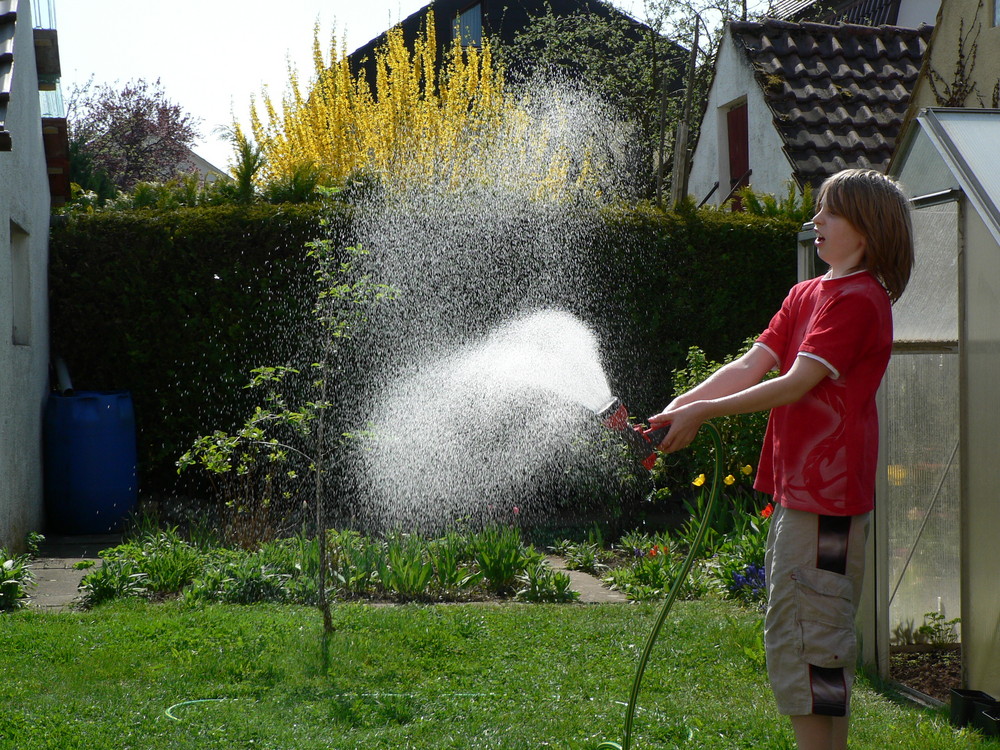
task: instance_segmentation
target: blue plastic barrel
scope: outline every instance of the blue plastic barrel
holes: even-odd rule
[[[44,470],[46,511],[49,526],[59,532],[70,534],[98,534],[119,530],[123,520],[135,507],[138,495],[135,420],[131,396],[127,391],[78,391],[67,394],[51,393],[46,403],[44,418]]]

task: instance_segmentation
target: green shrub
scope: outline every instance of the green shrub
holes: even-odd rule
[[[750,215],[777,218],[787,218],[801,225],[811,221],[816,211],[811,186],[807,184],[803,192],[799,193],[797,188],[793,181],[789,180],[786,186],[786,194],[780,198],[774,195],[757,193],[749,186],[740,189],[737,193],[742,203],[744,211]]]
[[[353,530],[338,531],[331,529],[328,533],[329,561],[334,587],[343,594],[354,595],[365,595],[373,592],[378,573],[378,567],[382,554],[382,546],[380,542],[365,537]]]
[[[101,552],[106,564],[117,562],[125,563],[135,571],[142,574],[143,587],[151,594],[175,594],[191,583],[204,567],[205,557],[203,552],[181,538],[176,529],[172,528],[164,531],[144,534],[138,540]]]
[[[27,555],[31,558],[37,558],[40,553],[40,546],[45,540],[45,536],[42,534],[34,531],[30,531],[25,536],[25,546],[27,550]]]
[[[768,418],[768,411],[728,416],[714,419],[713,423],[719,431],[724,449],[722,460],[722,475],[725,483],[724,494],[719,503],[721,514],[728,508],[737,513],[753,512],[753,503],[758,502],[752,491],[753,480],[762,445]],[[700,434],[690,449],[659,457],[653,471],[657,497],[662,499],[673,496],[684,498],[693,495],[692,484],[703,485],[706,476],[711,476],[716,458],[712,442]],[[688,351],[685,367],[673,370],[673,396],[681,395],[700,383],[721,367],[741,357],[752,345],[756,337],[745,339],[739,349],[717,361],[711,361],[700,347],[691,347]]]
[[[523,573],[517,575],[517,580],[521,586],[515,595],[516,600],[534,602],[572,602],[579,598],[579,593],[571,588],[571,577],[567,574],[553,569],[549,564],[542,560],[538,560],[527,565]]]
[[[568,579],[540,566],[543,557],[532,548],[522,545],[517,529],[493,526],[476,535],[453,531],[440,538],[430,539],[397,532],[384,539],[367,538],[354,531],[330,530],[327,535],[330,591],[346,598],[363,597],[391,599],[397,601],[482,598],[484,594],[512,596],[528,601],[571,601],[574,597]],[[261,602],[311,604],[318,602],[319,549],[317,540],[302,534],[265,544],[253,551],[229,547],[195,548],[174,530],[156,531],[147,528],[140,537],[102,552],[104,565],[88,574],[81,585],[85,607],[121,598],[179,593],[185,602],[192,605],[216,602],[248,604]]]
[[[673,585],[682,566],[682,556],[662,547],[654,547],[646,554],[635,559],[632,564],[612,569],[603,578],[604,582],[637,602],[665,598]],[[680,587],[678,595],[680,599],[698,599],[716,588],[710,576],[703,566],[692,566],[690,574]]]
[[[11,555],[6,548],[0,548],[0,611],[7,611],[23,607],[28,602],[28,587],[34,578],[29,566],[30,560],[29,555]]]
[[[687,203],[668,213],[649,205],[621,206],[605,211],[605,224],[590,251],[594,260],[589,275],[591,289],[583,315],[600,332],[606,368],[619,395],[639,420],[665,407],[674,389],[671,372],[684,366],[689,347],[698,346],[709,360],[719,360],[739,350],[745,340],[762,332],[796,280],[796,235],[801,225],[792,219],[697,209]]]
[[[532,549],[524,547],[518,529],[507,526],[491,526],[476,534],[474,540],[475,558],[478,566],[490,591],[498,595],[507,594],[512,590],[518,575],[522,573],[529,564],[540,560],[540,555]]]
[[[247,605],[266,602],[277,603],[285,603],[294,600],[289,585],[290,575],[265,565],[259,565],[254,559],[244,558],[228,564],[209,568],[185,590],[183,598],[186,603],[212,602]]]
[[[427,550],[434,569],[435,585],[445,594],[453,594],[476,585],[481,581],[482,575],[472,569],[472,554],[468,540],[452,529],[442,537],[428,543]]]
[[[81,605],[85,607],[92,607],[115,600],[146,596],[148,592],[144,584],[146,574],[138,570],[135,564],[126,559],[106,559],[102,565],[84,577],[80,583]]]
[[[566,543],[561,550],[567,569],[581,571],[589,574],[596,575],[602,570],[607,568],[606,562],[609,558],[609,552],[595,543]]]
[[[731,532],[727,539],[719,547],[712,562],[712,569],[729,597],[749,603],[763,603],[766,599],[766,587],[764,563],[766,543],[770,522],[770,505],[767,505],[763,514],[744,514],[742,527]]]
[[[378,564],[378,576],[382,586],[388,592],[394,592],[406,599],[414,598],[425,595],[434,574],[434,568],[423,540],[412,535],[397,533],[390,536],[385,545],[383,555]]]
[[[196,436],[241,422],[252,405],[245,388],[248,372],[262,362],[293,361],[314,301],[312,270],[304,245],[319,236],[346,237],[349,213],[312,204],[293,206],[205,206],[172,210],[110,211],[61,217],[52,227],[50,241],[51,350],[67,362],[76,390],[129,389],[135,406],[142,489],[174,491],[177,484],[175,462]],[[321,218],[329,217],[328,229],[320,230]]]

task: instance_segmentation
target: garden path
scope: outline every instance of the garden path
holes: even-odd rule
[[[555,569],[567,573],[570,577],[573,589],[580,593],[579,602],[584,603],[629,603],[628,598],[620,592],[609,588],[597,578],[581,571],[567,570],[563,559],[555,556],[547,556],[545,560]]]
[[[35,581],[29,586],[30,606],[49,611],[59,611],[71,608],[80,595],[78,588],[81,580],[90,571],[75,567],[79,562],[88,561],[100,565],[99,551],[121,544],[121,535],[109,534],[86,536],[46,536],[45,542],[40,545],[39,554],[31,563],[31,568],[35,575]]]

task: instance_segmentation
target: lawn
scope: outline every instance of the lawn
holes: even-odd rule
[[[0,748],[34,749],[213,748],[504,748],[594,748],[605,739],[620,740],[626,700],[638,654],[657,611],[656,605],[467,604],[386,606],[338,603],[333,610],[336,631],[325,642],[315,609],[273,605],[237,606],[126,601],[85,612],[48,613],[26,610],[0,615],[0,669],[5,677],[0,722]],[[788,723],[774,714],[764,672],[757,611],[733,603],[711,599],[677,604],[664,628],[645,675],[633,740],[635,748],[792,748]],[[856,693],[852,748],[996,748],[972,733],[954,731],[942,715],[899,702],[862,681]]]

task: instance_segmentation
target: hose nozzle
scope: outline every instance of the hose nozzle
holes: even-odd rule
[[[627,408],[618,397],[614,397],[611,401],[597,412],[598,417],[608,428],[622,433],[644,467],[648,470],[652,470],[657,457],[656,448],[665,436],[669,428],[650,429],[643,426],[631,423]]]

